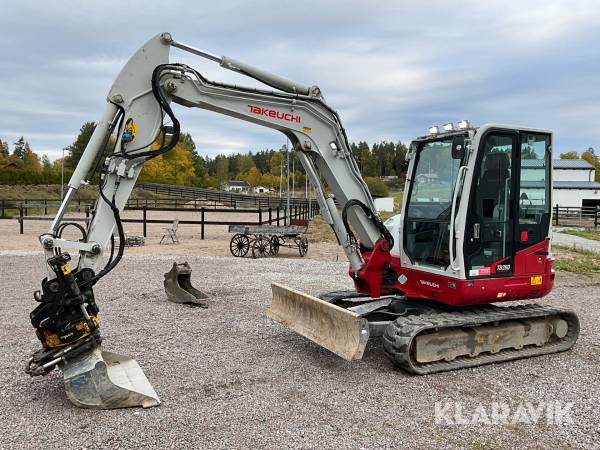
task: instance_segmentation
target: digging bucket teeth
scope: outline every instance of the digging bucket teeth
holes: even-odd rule
[[[84,353],[61,364],[66,392],[70,401],[78,407],[94,409],[113,409],[140,406],[146,408],[159,405],[160,401],[156,393],[137,362],[133,359],[126,356],[104,351],[98,346],[91,351]]]
[[[369,337],[369,326],[367,320],[352,312],[314,297],[276,283],[272,283],[272,302],[267,311],[267,316],[347,360],[361,360]]]
[[[164,274],[165,278],[164,283],[165,290],[168,300],[175,303],[180,303],[195,304],[203,307],[207,307],[206,299],[208,296],[194,287],[191,282],[191,274],[192,270],[190,266],[187,262],[181,263],[174,262],[171,270]]]

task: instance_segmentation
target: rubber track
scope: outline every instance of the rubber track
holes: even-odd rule
[[[426,374],[472,367],[487,364],[565,351],[571,348],[577,340],[579,333],[579,321],[575,313],[569,310],[534,304],[504,307],[489,305],[453,312],[446,312],[440,311],[400,317],[388,325],[383,337],[383,346],[385,354],[392,360],[394,364],[409,372],[417,374]],[[464,327],[475,327],[499,321],[517,320],[539,318],[558,315],[568,322],[568,334],[560,340],[545,345],[541,347],[527,346],[519,350],[511,349],[505,349],[495,354],[485,353],[473,357],[465,356],[459,357],[451,361],[439,361],[428,363],[418,363],[413,357],[412,344],[415,337],[424,331],[437,328]]]

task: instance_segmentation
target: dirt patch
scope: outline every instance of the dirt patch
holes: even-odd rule
[[[228,231],[228,226],[214,225],[205,225],[205,240],[200,240],[200,226],[180,224],[177,233],[181,244],[159,244],[163,231],[170,224],[148,224],[146,246],[126,248],[128,254],[170,254],[186,256],[230,256],[229,243],[232,236]],[[41,251],[38,236],[47,231],[51,221],[42,221],[26,220],[24,224],[24,235],[19,234],[19,225],[16,219],[0,220],[0,235],[7,237],[0,242],[0,250],[12,250]],[[324,243],[321,237],[331,231],[320,222],[310,227],[316,227],[319,231],[315,236],[309,232],[309,251],[306,258],[326,261],[345,261],[345,256],[342,250],[335,241],[329,238]],[[170,222],[175,219],[184,220],[200,220],[200,213],[191,211],[176,212],[148,211],[147,219],[166,220]],[[205,221],[258,221],[258,214],[240,213],[218,213],[205,210]],[[134,223],[124,223],[124,229],[130,234],[143,235],[143,224]],[[298,251],[294,249],[281,248],[279,257],[300,258]],[[121,215],[125,219],[142,219],[142,211],[126,211]],[[76,238],[78,234],[74,231],[65,232],[65,237]]]

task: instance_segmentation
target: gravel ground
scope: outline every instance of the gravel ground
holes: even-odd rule
[[[40,255],[5,252],[0,258],[5,271],[1,282],[0,319],[0,448],[138,448],[272,448],[291,447],[314,448],[546,448],[597,447],[600,440],[599,388],[600,384],[599,297],[598,285],[588,279],[560,276],[555,290],[543,302],[574,308],[580,316],[582,325],[580,340],[571,352],[448,373],[414,377],[394,368],[383,355],[378,341],[371,342],[362,361],[347,362],[264,317],[264,312],[270,301],[270,281],[277,281],[311,293],[351,287],[344,263],[278,258],[258,260],[217,257],[189,257],[195,284],[212,296],[208,310],[167,303],[162,286],[163,275],[173,261],[169,255],[127,255],[121,265],[96,288],[106,349],[136,357],[164,403],[158,408],[103,411],[82,410],[71,405],[64,394],[61,375],[57,370],[46,377],[30,379],[23,371],[26,358],[39,345],[28,322],[28,313],[35,305],[30,295],[45,272]],[[466,425],[435,424],[435,402],[460,401],[469,416],[478,404],[489,412],[493,402],[507,403],[514,408],[525,402],[572,402],[572,425],[557,426],[541,420],[534,424]]]

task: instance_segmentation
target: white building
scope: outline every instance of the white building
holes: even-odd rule
[[[577,159],[554,159],[553,164],[553,182],[552,205],[579,207],[586,206],[600,206],[600,183],[595,181],[595,167],[586,161]],[[544,160],[526,159],[522,161],[521,172],[522,187],[526,193],[527,200],[535,203],[539,201],[543,202],[544,196],[543,188],[544,184]]]
[[[553,162],[553,205],[582,207],[583,206],[600,206],[600,183],[595,181],[595,168],[591,164],[584,160],[574,159],[555,159]]]
[[[232,180],[222,186],[222,189],[229,192],[237,192],[248,193],[250,188],[250,185],[245,181],[240,181]]]
[[[269,192],[269,188],[268,188],[264,186],[257,186],[253,188],[253,192],[258,194],[262,193],[266,193]]]

